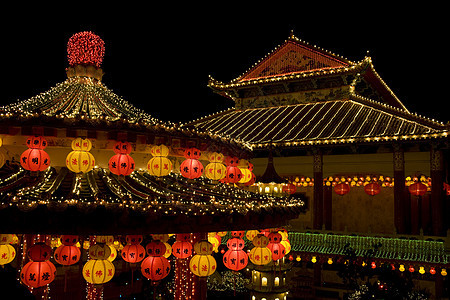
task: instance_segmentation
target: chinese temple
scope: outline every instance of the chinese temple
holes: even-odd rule
[[[67,79],[37,96],[0,107],[1,164],[0,175],[0,253],[3,276],[18,278],[4,288],[34,295],[38,299],[76,299],[116,299],[142,292],[155,299],[166,298],[166,293],[175,299],[205,299],[207,292],[206,278],[217,270],[216,258],[222,260],[226,268],[237,271],[247,266],[247,254],[240,246],[245,230],[268,229],[274,234],[302,213],[304,204],[301,198],[287,195],[270,196],[253,192],[249,188],[255,180],[249,160],[253,156],[251,144],[218,133],[182,127],[170,122],[162,122],[118,96],[102,82],[103,72],[101,65],[105,49],[104,40],[90,32],[80,32],[70,38],[67,46],[69,66],[66,70]],[[219,241],[228,231],[229,250],[216,254]]]
[[[346,252],[350,246],[362,265],[374,269],[389,265],[403,277],[405,270],[437,299],[449,299],[447,272],[449,265],[450,243],[448,218],[450,214],[448,165],[449,157],[448,133],[450,126],[409,111],[376,71],[370,57],[365,57],[360,61],[353,61],[303,41],[291,34],[287,40],[257,62],[240,76],[230,81],[220,81],[210,76],[209,87],[216,93],[232,100],[235,107],[186,123],[182,127],[211,132],[246,143],[253,149],[254,172],[257,177],[256,191],[273,195],[277,185],[288,183],[294,195],[302,195],[307,212],[290,221],[291,258],[297,266],[297,276],[293,280],[290,297],[294,299],[341,299],[348,292],[337,274],[336,262],[348,263]],[[252,299],[282,299],[278,295],[270,297],[258,295]]]

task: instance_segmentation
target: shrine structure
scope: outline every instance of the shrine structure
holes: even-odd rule
[[[449,292],[442,288],[449,262],[448,218],[450,214],[448,166],[449,152],[448,135],[449,125],[411,112],[376,72],[370,56],[355,62],[303,41],[291,34],[287,40],[265,56],[240,76],[230,81],[220,81],[210,76],[209,86],[214,92],[232,100],[235,107],[186,123],[182,127],[209,131],[244,142],[251,146],[255,157],[252,161],[261,191],[272,192],[272,187],[284,181],[291,184],[295,194],[305,196],[307,211],[297,219],[290,222],[293,235],[301,239],[291,238],[292,249],[302,261],[316,258],[313,275],[309,275],[316,291],[326,290],[342,296],[342,289],[327,288],[321,274],[328,262],[344,257],[344,245],[351,244],[361,258],[379,241],[382,245],[376,257],[377,263],[407,264],[415,266],[412,271],[425,270],[435,275],[429,285],[437,297]]]
[[[15,267],[21,282],[40,298],[64,298],[113,299],[133,293],[123,291],[118,283],[105,283],[125,272],[131,274],[129,282],[136,293],[144,284],[133,279],[134,269],[140,265],[143,279],[148,278],[155,285],[172,271],[175,284],[171,292],[178,299],[206,299],[206,276],[215,271],[207,236],[208,232],[279,227],[286,225],[289,219],[297,218],[304,208],[301,198],[285,197],[268,197],[236,186],[242,174],[237,165],[240,159],[245,174],[250,174],[246,182],[252,179],[248,161],[252,156],[251,147],[245,142],[200,130],[194,130],[156,119],[115,94],[102,83],[103,72],[101,65],[105,49],[103,40],[91,32],[81,32],[71,37],[68,44],[68,58],[67,79],[49,90],[29,99],[0,107],[1,162],[0,177],[0,238],[1,264]],[[175,242],[173,237],[168,244],[169,234],[178,234]],[[121,258],[113,263],[106,261],[115,259],[115,253]],[[145,250],[140,244],[144,241],[149,242]],[[50,246],[59,246],[54,253]],[[168,254],[170,261],[161,254]]]

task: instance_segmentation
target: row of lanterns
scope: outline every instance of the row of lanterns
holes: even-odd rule
[[[186,259],[190,257],[189,267],[194,275],[202,277],[212,275],[217,268],[217,263],[211,253],[219,248],[221,237],[225,236],[228,232],[218,232],[208,234],[208,240],[202,240],[192,245],[190,242],[191,234],[177,234],[173,245],[168,244],[169,235],[165,234],[152,235],[153,240],[144,248],[141,244],[143,240],[143,235],[126,235],[126,244],[121,251],[121,256],[123,260],[131,264],[141,263],[141,273],[147,278],[153,281],[158,281],[164,278],[169,274],[171,266],[168,257],[172,254],[179,259]],[[245,231],[233,231],[227,243],[228,251],[222,251],[224,265],[231,270],[238,271],[246,267],[249,259],[256,265],[264,265],[284,257],[291,245],[284,247],[281,242],[289,244],[286,231],[280,232],[265,230],[260,233],[255,230],[249,230],[245,236],[252,241],[255,247],[248,254],[243,250],[245,245],[243,238]],[[115,258],[116,250],[112,245],[114,241],[113,236],[97,236],[95,242],[88,249],[89,258],[83,267],[82,274],[86,281],[93,284],[102,284],[111,280],[115,272],[115,268],[112,262]],[[38,242],[28,248],[27,255],[30,260],[22,269],[20,273],[20,280],[29,287],[36,288],[47,285],[55,279],[56,273],[56,266],[49,260],[52,254],[52,248],[43,242]],[[59,264],[68,266],[80,262],[81,252],[78,246],[78,236],[72,235],[62,235],[61,240],[61,245],[57,247],[54,253],[54,259]],[[13,240],[13,234],[0,234],[0,264],[3,265],[11,262],[16,257],[15,249],[11,244]]]
[[[422,196],[426,194],[428,190],[427,186],[421,182],[415,182],[408,186],[408,191],[412,194],[410,195],[418,196]],[[364,188],[365,193],[371,196],[374,196],[380,193],[381,189],[380,185],[376,182],[372,182],[365,185]],[[334,192],[337,194],[342,196],[350,192],[350,185],[346,182],[341,182],[334,185]]]
[[[198,178],[203,175],[212,180],[227,183],[242,183],[248,185],[255,183],[256,176],[252,173],[253,169],[253,165],[245,160],[239,161],[238,157],[230,157],[226,159],[221,153],[213,152],[208,155],[209,163],[205,169],[199,159],[201,155],[201,151],[195,148],[189,148],[184,151],[185,160],[181,163],[180,170],[181,175],[189,179],[193,179]],[[22,153],[20,161],[23,168],[30,171],[43,171],[50,166],[50,157],[44,150],[47,146],[47,141],[41,136],[29,137],[26,142],[28,149]],[[73,172],[78,173],[86,173],[92,170],[95,165],[95,157],[89,152],[92,148],[92,144],[90,140],[81,138],[76,138],[71,142],[72,151],[67,155],[66,162],[67,168]],[[126,176],[131,174],[135,168],[135,163],[130,154],[132,149],[131,144],[127,142],[117,142],[113,149],[115,153],[110,159],[108,165],[109,169],[113,174]],[[169,151],[168,147],[164,145],[159,145],[151,148],[150,152],[152,157],[147,164],[147,168],[149,173],[154,176],[166,176],[170,174],[173,168],[171,160],[167,158]]]

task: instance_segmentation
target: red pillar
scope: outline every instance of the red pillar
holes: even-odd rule
[[[323,207],[324,209],[323,202],[323,168],[322,155],[319,150],[314,153],[313,160],[314,181],[313,202],[313,229],[322,229],[323,221]]]

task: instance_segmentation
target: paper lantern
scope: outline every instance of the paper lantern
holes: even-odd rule
[[[246,168],[239,168],[239,169],[241,173],[241,180],[240,178],[239,183],[245,183],[249,182],[252,178],[253,173],[248,169]]]
[[[13,241],[13,234],[0,234],[0,244],[11,244]]]
[[[31,136],[33,137],[29,137],[26,142],[27,147],[31,149],[38,149],[42,150],[46,148],[47,146],[47,142],[45,138],[41,136]]]
[[[255,247],[265,247],[269,244],[269,240],[268,237],[261,233],[260,233],[253,238],[252,242]]]
[[[427,192],[427,186],[424,184],[420,182],[416,182],[412,184],[408,187],[409,192],[413,195],[418,196],[422,196],[426,194]]]
[[[245,231],[231,231],[231,236],[234,237],[242,239],[245,235]]]
[[[216,235],[214,236],[208,236],[208,242],[212,244],[213,248],[213,251],[216,252],[218,251],[218,248],[221,242],[218,240],[221,239],[220,236]]]
[[[295,193],[297,188],[296,185],[292,184],[293,183],[289,183],[285,185],[283,185],[282,190],[284,192],[288,194],[293,194]]]
[[[99,260],[102,259],[106,259],[110,256],[111,252],[111,250],[109,246],[105,244],[101,243],[97,243],[89,248],[89,255],[91,259],[95,259]]]
[[[185,158],[190,159],[199,159],[201,155],[201,151],[199,149],[193,148],[187,148],[184,152],[184,154]]]
[[[28,257],[32,260],[36,262],[39,262],[49,260],[51,256],[52,251],[51,247],[42,242],[38,242],[28,248],[27,253]]]
[[[166,242],[163,242],[166,247],[166,250],[163,256],[166,258],[169,258],[172,254],[172,246]]]
[[[102,284],[107,282],[111,280],[115,273],[115,268],[112,262],[106,259],[92,259],[87,261],[82,270],[83,276],[86,281],[93,284]]]
[[[192,255],[193,253],[193,247],[191,243],[182,241],[176,241],[172,246],[172,254],[176,257],[182,259],[186,258]]]
[[[195,254],[191,259],[189,263],[189,267],[192,273],[197,276],[202,277],[210,276],[211,275],[216,271],[217,267],[217,263],[213,256],[208,254],[209,255],[201,254]]]
[[[15,259],[16,253],[15,248],[9,244],[0,244],[0,265],[2,266],[9,263]]]
[[[62,235],[60,238],[62,244],[69,246],[77,244],[78,240],[78,236],[76,235]]]
[[[203,166],[201,162],[197,159],[188,158],[181,163],[180,167],[180,171],[181,175],[189,179],[193,179],[198,178],[203,174]]]
[[[379,194],[381,189],[380,190],[380,185],[377,183],[369,183],[364,186],[364,190],[368,195],[373,196]]]
[[[114,236],[110,235],[97,235],[95,239],[96,242],[102,244],[113,244],[114,242]]]
[[[140,244],[143,240],[143,236],[141,235],[127,235],[126,238],[126,243],[129,244],[135,245]]]
[[[224,254],[223,258],[223,262],[225,266],[229,269],[234,271],[238,271],[241,270],[247,266],[248,262],[248,257],[244,250],[229,250]]]
[[[334,188],[335,193],[342,196],[346,194],[350,191],[350,186],[346,183],[341,183],[343,182],[336,184]]]
[[[166,277],[169,273],[171,268],[170,263],[166,257],[162,256],[149,256],[143,260],[141,264],[141,273],[147,278],[153,281],[159,281]]]
[[[196,254],[207,255],[211,254],[213,251],[213,246],[209,241],[203,240],[202,241],[196,242],[194,245],[194,250]]]
[[[226,169],[226,176],[224,179],[229,183],[236,183],[240,181],[242,177],[242,174],[240,170],[237,166],[233,166],[229,165]]]
[[[118,141],[120,142],[116,142],[113,149],[116,154],[130,154],[132,149],[132,147],[130,143],[125,141]]]
[[[81,252],[79,248],[73,245],[61,245],[56,249],[54,254],[54,258],[56,262],[62,265],[72,265],[76,263],[80,260]]]
[[[112,262],[116,259],[117,255],[117,251],[114,245],[110,244],[107,244],[109,247],[111,251],[111,253],[109,257],[106,259],[109,260],[111,262]]]
[[[167,234],[153,234],[151,235],[154,241],[156,241],[167,242],[169,239],[169,235]]]
[[[272,253],[269,248],[265,247],[254,247],[250,252],[248,256],[251,262],[256,265],[266,265],[272,261]]]
[[[246,233],[246,237],[249,241],[253,241],[253,240],[259,233],[259,231],[257,230],[248,230]]]
[[[111,157],[111,158],[108,165],[110,171],[114,174],[120,176],[120,175],[127,176],[131,174],[134,171],[135,167],[135,163],[132,157],[128,154],[126,154],[118,153]]]
[[[286,253],[285,251],[285,247],[281,244],[282,238],[282,236],[278,233],[273,232],[269,234],[268,238],[269,240],[269,244],[267,245],[267,249],[268,247],[272,253],[272,257],[273,261],[275,261],[280,259],[284,257]]]
[[[93,155],[89,152],[79,150],[75,150],[75,151],[70,152],[66,158],[66,165],[69,170],[75,173],[86,173],[90,171],[94,168],[95,164],[95,160]]]
[[[166,157],[169,155],[169,151],[170,152],[168,147],[162,144],[160,145],[159,145],[151,147],[150,152],[152,156],[156,157],[160,156],[161,157]]]
[[[166,252],[166,243],[159,241],[151,241],[151,242],[147,244],[146,249],[147,254],[150,256],[164,256],[164,255]]]
[[[156,176],[158,177],[165,176],[169,175],[172,170],[173,165],[171,161],[167,157],[163,157],[159,156],[160,157],[154,157],[149,160],[147,164],[147,168],[150,175]]]
[[[125,245],[121,252],[121,255],[123,259],[127,262],[132,263],[137,263],[143,260],[145,256],[145,249],[142,245],[138,244],[132,244],[130,245]]]
[[[243,239],[237,238],[232,238],[227,241],[227,247],[231,250],[241,250],[245,247],[245,243]]]
[[[213,180],[219,180],[223,179],[226,175],[226,168],[222,163],[218,162],[212,162],[208,164],[205,169],[205,176],[210,179]]]
[[[85,138],[77,137],[79,138],[76,138],[72,141],[71,146],[72,150],[83,151],[90,151],[92,148],[92,143],[89,139]]]
[[[22,167],[27,170],[32,171],[43,171],[47,169],[50,165],[50,158],[48,154],[43,150],[41,149],[32,148],[24,151],[21,156],[20,161]]]
[[[30,287],[36,288],[44,286],[50,283],[55,279],[56,273],[56,268],[53,263],[47,260],[48,261],[41,261],[39,262],[35,261],[31,261],[26,264],[22,269],[20,275],[21,281],[26,285]]]

